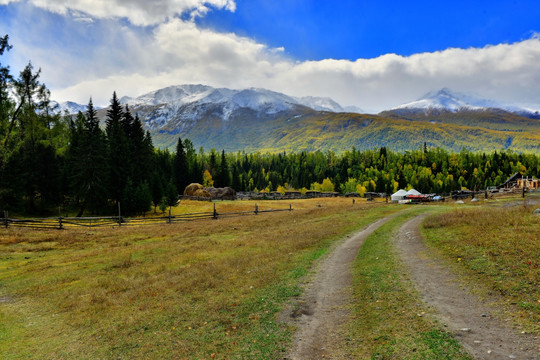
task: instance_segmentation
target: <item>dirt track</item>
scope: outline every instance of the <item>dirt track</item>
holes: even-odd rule
[[[457,277],[431,255],[430,250],[425,246],[419,231],[419,227],[424,216],[419,216],[407,222],[400,228],[396,243],[403,260],[409,269],[413,280],[424,301],[434,309],[434,315],[453,332],[458,340],[467,350],[471,355],[478,359],[540,359],[540,338],[526,334],[521,334],[507,323],[493,317],[494,310],[489,304],[489,299],[482,301],[461,286]]]
[[[374,231],[394,216],[390,216],[377,221],[371,224],[363,230],[348,238],[334,249],[327,258],[318,265],[315,275],[306,288],[304,294],[295,307],[287,310],[285,315],[293,318],[298,328],[298,331],[294,340],[294,348],[284,359],[296,360],[303,359],[307,360],[320,359],[344,359],[345,357],[340,346],[341,340],[340,327],[346,320],[349,314],[348,307],[350,303],[352,279],[351,267],[364,240]]]
[[[481,359],[540,359],[540,338],[527,334],[521,334],[508,323],[494,317],[495,310],[488,299],[481,300],[459,284],[457,277],[436,259],[424,243],[420,234],[419,227],[425,215],[421,215],[407,222],[400,228],[394,242],[423,301],[431,307],[431,313],[450,331],[474,358]],[[344,337],[340,326],[348,320],[352,280],[351,267],[364,240],[375,230],[395,216],[395,215],[377,221],[337,245],[324,260],[317,265],[314,276],[305,287],[304,295],[293,305],[284,311],[282,315],[295,323],[298,328],[291,351],[283,358],[288,360],[313,359],[348,359],[341,345]]]

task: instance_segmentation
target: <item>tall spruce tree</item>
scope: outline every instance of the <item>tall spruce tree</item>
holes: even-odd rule
[[[183,193],[185,188],[189,183],[188,165],[186,153],[185,153],[181,137],[178,140],[176,151],[173,162],[173,173],[174,183],[179,193]]]
[[[109,191],[112,199],[118,203],[122,201],[124,196],[127,180],[130,174],[130,150],[127,135],[122,125],[123,115],[123,111],[115,91],[111,100],[110,108],[107,112],[106,127],[107,140],[109,153]]]
[[[137,186],[150,179],[150,174],[152,170],[152,160],[153,148],[150,137],[145,133],[141,122],[137,114],[131,123],[130,136],[130,147],[131,157],[130,159],[133,165],[131,171],[132,172],[131,176],[134,182]]]
[[[107,203],[108,193],[108,178],[109,174],[107,145],[105,136],[99,125],[99,120],[93,105],[92,99],[90,98],[86,114],[79,113],[76,121],[72,127],[71,143],[68,153],[68,159],[67,163],[70,168],[70,182],[73,193],[76,197],[79,207],[79,211],[77,216],[81,216],[86,209],[89,209],[92,213],[96,213],[104,209]]]
[[[217,186],[222,187],[226,187],[230,186],[230,180],[228,164],[224,150],[222,150],[220,163],[219,168],[219,170],[216,178]]]

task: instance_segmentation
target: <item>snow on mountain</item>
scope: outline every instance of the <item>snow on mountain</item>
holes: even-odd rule
[[[390,110],[407,109],[422,109],[427,110],[434,109],[445,110],[455,112],[462,109],[479,110],[489,108],[502,108],[502,105],[490,100],[478,98],[453,91],[447,88],[444,88],[438,91],[433,91],[428,93],[419,99],[415,101],[401,105]]]
[[[145,112],[143,119],[149,127],[154,129],[167,126],[170,121],[174,121],[176,127],[190,126],[205,116],[217,116],[226,121],[246,110],[252,111],[256,114],[268,116],[295,109],[299,106],[304,106],[320,111],[344,112],[343,108],[330,98],[319,98],[315,97],[295,98],[281,93],[259,88],[252,88],[240,90],[233,90],[225,88],[215,88],[204,85],[181,85],[172,86],[154,91],[135,98],[127,97],[120,98],[120,102],[128,105],[137,112]]]
[[[67,110],[68,115],[69,114],[77,114],[79,111],[84,112],[87,110],[87,105],[82,105],[74,102],[68,101],[60,103],[59,103],[55,101],[51,101],[51,106],[55,111],[59,111],[61,114],[65,114]]]
[[[122,102],[131,106],[154,105],[165,105],[177,109],[186,105],[195,104],[201,105],[206,104],[221,104],[230,111],[240,108],[248,108],[257,111],[262,111],[268,114],[290,109],[292,104],[298,104],[294,99],[286,95],[263,89],[252,88],[243,90],[232,90],[224,88],[217,89],[206,85],[182,85],[178,86],[173,86],[154,91],[140,96],[136,98],[122,98]]]
[[[307,96],[305,97],[295,98],[299,103],[306,106],[318,111],[342,112],[346,111],[342,106],[330,98],[326,97],[319,97]]]
[[[353,113],[357,113],[361,114],[366,112],[361,108],[356,106],[345,106],[344,109],[345,112]]]
[[[476,110],[499,109],[525,116],[531,117],[538,116],[540,105],[532,106],[522,106],[514,104],[504,104],[489,99],[485,99],[453,91],[447,88],[444,88],[438,91],[433,91],[428,93],[419,99],[415,101],[401,105],[390,110],[443,110],[454,112],[461,110]]]

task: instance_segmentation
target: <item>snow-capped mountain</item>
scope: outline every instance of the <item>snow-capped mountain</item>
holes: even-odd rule
[[[128,105],[141,116],[143,120],[150,129],[157,129],[173,124],[179,128],[189,127],[201,119],[210,117],[228,121],[246,116],[257,117],[271,117],[284,112],[295,111],[300,108],[307,110],[340,112],[344,111],[340,104],[329,98],[308,97],[296,98],[266,89],[254,88],[235,90],[224,88],[216,88],[204,85],[179,85],[160,89],[135,98],[125,97],[121,98],[120,102]]]
[[[262,111],[269,114],[290,109],[292,105],[303,105],[318,111],[324,111],[341,112],[345,110],[336,102],[330,98],[324,97],[312,97],[312,96],[296,98],[281,93],[259,88],[252,88],[241,90],[233,90],[225,88],[215,88],[204,85],[181,85],[179,86],[173,86],[154,91],[140,96],[136,98],[124,97],[120,101],[131,106],[168,104],[177,108],[189,104],[226,104],[227,110],[233,110],[236,108],[248,108],[257,111]]]
[[[332,99],[327,97],[319,97],[307,96],[305,97],[296,97],[295,100],[299,103],[315,110],[320,111],[341,112],[345,112],[345,109],[339,104]]]
[[[59,103],[55,101],[51,101],[51,106],[53,110],[58,111],[62,114],[68,113],[69,114],[77,114],[79,111],[84,112],[87,110],[87,105],[82,105],[74,102],[68,101],[60,103]],[[96,110],[98,109],[100,108],[96,108]]]
[[[443,111],[456,112],[464,110],[488,110],[498,109],[517,114],[526,117],[538,119],[540,106],[521,106],[513,104],[505,104],[497,102],[493,100],[481,98],[457,92],[447,88],[436,91],[433,91],[416,100],[399,106],[388,111],[397,112],[409,111],[418,112],[426,112],[436,110]]]
[[[504,109],[504,106],[494,101],[475,97],[452,91],[446,87],[440,90],[430,92],[415,101],[403,104],[390,110],[411,109],[436,110],[444,110],[454,112],[465,109],[470,110],[480,110],[488,108],[499,108]]]

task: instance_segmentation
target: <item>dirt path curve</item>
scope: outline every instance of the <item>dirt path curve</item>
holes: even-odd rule
[[[520,334],[507,323],[501,321],[491,316],[493,309],[487,300],[481,301],[477,296],[473,295],[459,284],[457,277],[446,267],[432,257],[429,250],[424,243],[420,234],[419,227],[425,215],[421,215],[405,223],[399,230],[396,244],[403,260],[409,269],[412,279],[420,293],[423,301],[435,310],[435,316],[453,332],[458,340],[467,350],[471,355],[478,359],[540,359],[540,338],[526,334]]]
[[[352,280],[351,267],[364,240],[375,230],[395,216],[393,215],[379,220],[371,224],[361,231],[349,237],[332,250],[329,256],[319,263],[315,271],[315,275],[305,287],[305,292],[294,309],[285,310],[286,315],[293,318],[298,328],[294,341],[294,346],[292,350],[284,359],[295,360],[333,359],[341,359],[345,358],[339,345],[342,341],[338,328],[343,324],[349,314],[348,307],[350,303]]]

